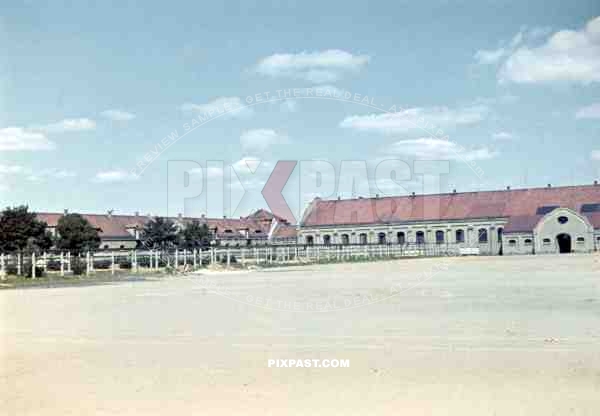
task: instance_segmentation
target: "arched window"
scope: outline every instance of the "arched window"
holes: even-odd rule
[[[443,244],[445,239],[444,231],[440,230],[437,230],[435,236],[436,234],[436,243],[439,244]]]
[[[386,233],[382,232],[381,231],[378,235],[378,244],[385,244],[386,242]]]
[[[583,243],[585,242],[585,238],[583,237],[578,237],[576,241],[578,242],[576,243]]]
[[[424,244],[425,242],[425,235],[423,231],[420,231],[416,232],[416,243],[419,244]]]
[[[331,236],[326,234],[326,235],[323,236],[323,244],[326,245],[330,245],[331,243]]]
[[[455,233],[456,241],[458,243],[463,243],[464,241],[464,231],[461,229],[457,229]]]
[[[368,244],[368,238],[366,233],[361,233],[359,236],[359,241],[361,245],[365,245]]]
[[[502,242],[503,228],[502,229],[501,227],[497,229],[497,239],[498,243],[500,243]]]
[[[530,239],[525,239],[524,242],[525,245],[530,245],[532,244],[532,240]]]
[[[551,244],[551,240],[548,238],[544,238],[543,240],[543,244],[545,245],[549,245]]]
[[[312,236],[307,236],[306,239],[306,244],[312,246],[314,243],[314,237]]]
[[[557,221],[561,224],[565,224],[569,221],[568,217],[564,216],[559,216],[561,217],[558,217]]]
[[[342,234],[341,238],[343,246],[344,245],[349,245],[350,239],[348,234]]]
[[[397,243],[400,244],[405,244],[406,240],[405,233],[403,232],[398,232],[397,235]]]
[[[488,233],[486,229],[484,228],[480,228],[478,231],[478,239],[479,243],[487,243],[488,241]]]
[[[512,239],[508,241],[509,245],[509,246],[513,246],[513,247],[517,245],[517,244],[516,240]]]

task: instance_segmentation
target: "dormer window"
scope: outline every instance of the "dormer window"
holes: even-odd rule
[[[223,231],[226,233],[232,233],[234,232],[230,229],[227,229]]]

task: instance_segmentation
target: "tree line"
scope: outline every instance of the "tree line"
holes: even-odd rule
[[[76,253],[97,250],[101,242],[98,230],[83,216],[75,213],[65,214],[57,221],[55,237],[48,229],[48,224],[38,219],[35,213],[29,211],[28,206],[19,206],[5,208],[0,214],[0,253],[25,252],[42,252],[53,248]],[[202,248],[210,245],[210,233],[206,224],[202,224],[196,220],[189,223],[180,230],[173,221],[162,217],[155,217],[144,225],[138,244],[140,248],[151,249],[163,249],[176,248],[187,249]]]

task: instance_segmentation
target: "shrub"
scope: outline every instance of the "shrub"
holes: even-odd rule
[[[132,264],[130,260],[123,260],[119,262],[119,268],[122,269],[130,269],[132,268]]]
[[[23,265],[24,269],[24,276],[28,278],[32,278],[32,267],[31,263],[26,263]],[[36,278],[38,277],[42,277],[46,274],[42,267],[36,265],[35,270],[35,274]]]
[[[97,260],[99,261],[94,261],[94,269],[103,270],[107,270],[111,268],[111,260]]]
[[[86,272],[86,261],[77,257],[73,257],[71,261],[71,268],[73,275],[84,275]]]

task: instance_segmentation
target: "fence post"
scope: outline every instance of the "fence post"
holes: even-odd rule
[[[230,250],[228,247],[226,251],[227,261],[226,259],[227,263],[227,267],[231,266],[230,265]]]
[[[31,273],[32,279],[35,279],[36,277],[36,259],[35,252],[32,252],[31,259],[31,268],[32,266]]]
[[[132,253],[133,264],[132,264],[134,271],[134,273],[137,273],[138,271],[137,252],[138,251],[134,249]]]
[[[65,274],[64,269],[64,255],[62,251],[60,254],[60,276],[63,277],[64,277]]]
[[[178,250],[176,247],[175,252],[175,258],[174,265],[176,271],[178,267]]]
[[[45,251],[43,254],[43,263],[42,268],[43,266],[43,271],[46,272],[47,270],[47,254]]]
[[[195,270],[197,267],[197,249],[194,249],[193,252],[193,264]]]
[[[86,253],[86,276],[90,274],[90,253],[88,250]]]
[[[5,280],[6,273],[5,268],[5,256],[4,254],[0,254],[0,276],[1,280]]]
[[[155,270],[158,271],[159,269],[159,259],[160,251],[158,250],[156,250],[155,255]]]
[[[184,262],[184,267],[187,266],[187,249],[185,249],[183,250]]]
[[[114,252],[111,251],[111,275],[114,275],[115,273],[115,263]]]
[[[67,252],[67,272],[70,273],[71,271],[71,253],[69,252]]]

